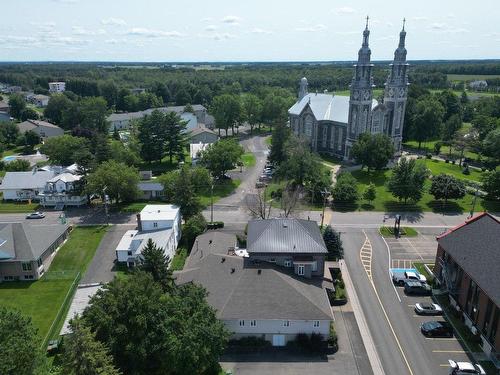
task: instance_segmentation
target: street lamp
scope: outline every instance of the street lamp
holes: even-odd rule
[[[323,228],[324,219],[325,211],[326,201],[329,194],[328,190],[325,189],[321,191],[321,193],[323,197],[323,207],[321,219],[321,228]]]

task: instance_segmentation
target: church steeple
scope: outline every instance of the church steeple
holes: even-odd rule
[[[308,82],[305,76],[300,81],[298,99],[298,101],[302,100],[308,93]]]
[[[403,27],[400,33],[399,39],[399,43],[398,47],[395,52],[394,59],[394,61],[402,62],[406,62],[406,56],[407,52],[405,46],[405,40],[406,36],[405,25],[406,20],[404,18],[403,21]]]
[[[362,62],[365,63],[370,62],[371,52],[370,48],[369,47],[369,38],[370,32],[368,26],[369,17],[367,15],[366,20],[366,26],[364,31],[363,32],[363,39],[362,46],[359,51],[358,54],[358,62]]]

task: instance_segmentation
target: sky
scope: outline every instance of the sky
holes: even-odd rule
[[[0,61],[138,61],[142,62],[253,61],[322,61],[355,60],[361,43],[366,16],[369,15],[370,43],[373,61],[391,59],[397,44],[403,18],[406,18],[408,60],[433,59],[477,59],[500,58],[499,0],[377,0],[188,0],[0,0],[2,12],[0,27]]]

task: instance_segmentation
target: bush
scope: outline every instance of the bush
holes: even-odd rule
[[[30,169],[30,164],[27,160],[21,159],[17,159],[5,164],[5,170],[10,172],[25,171],[29,171]]]
[[[470,171],[468,166],[464,168],[462,172],[464,175],[470,175]]]
[[[451,162],[454,166],[456,164],[456,160],[452,160]]]
[[[449,163],[451,161],[449,159],[445,159],[445,163]]]
[[[241,248],[246,248],[247,244],[247,239],[246,235],[238,234],[237,235],[238,247]]]
[[[220,221],[215,221],[212,223],[208,223],[207,225],[207,229],[215,229],[224,228],[224,222]]]
[[[338,339],[333,322],[330,322],[330,324],[329,337],[327,342],[329,346],[331,346],[334,350],[335,352],[338,348]]]
[[[439,155],[441,149],[443,145],[443,143],[441,142],[436,142],[434,145],[434,153],[437,155]]]
[[[426,156],[427,159],[432,159],[432,154],[431,153],[427,153]]]
[[[204,232],[207,228],[207,224],[205,219],[202,214],[196,214],[187,220],[182,229],[182,232],[185,245],[190,250],[193,244],[196,237]]]
[[[357,200],[359,196],[357,188],[357,180],[349,173],[341,173],[338,177],[335,185],[332,191],[332,196],[334,201],[338,202],[353,203]]]
[[[253,336],[249,336],[247,337],[243,337],[239,339],[234,339],[229,341],[228,343],[230,346],[249,347],[267,347],[272,346],[270,342],[261,337]]]

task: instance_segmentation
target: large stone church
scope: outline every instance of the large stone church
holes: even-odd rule
[[[289,110],[290,127],[295,134],[305,137],[310,140],[312,150],[337,156],[346,159],[350,159],[350,150],[360,134],[367,132],[374,134],[383,133],[389,136],[392,140],[397,153],[401,153],[401,145],[408,86],[408,65],[406,57],[405,39],[406,35],[404,24],[399,39],[399,45],[395,52],[389,75],[385,85],[383,101],[379,103],[373,96],[372,90],[374,86],[372,74],[371,51],[369,47],[368,17],[367,22],[363,35],[363,42],[358,54],[358,60],[354,67],[354,72],[350,88],[350,96],[343,96],[330,93],[308,93],[308,83],[305,77],[301,79],[298,100]]]

